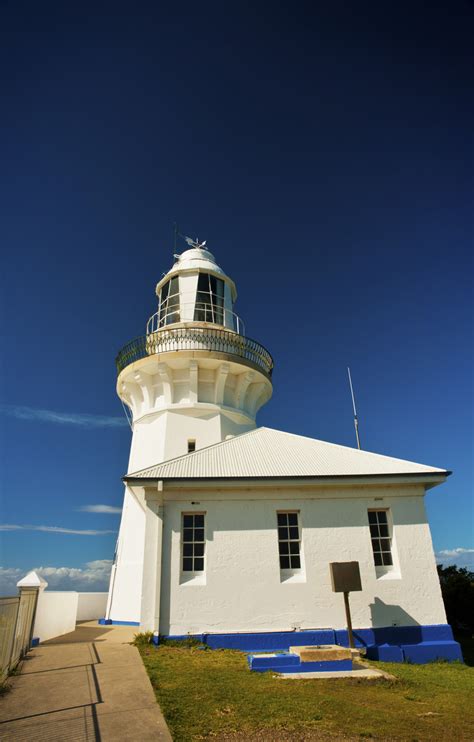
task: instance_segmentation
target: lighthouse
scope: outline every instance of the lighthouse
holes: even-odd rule
[[[361,589],[351,595],[353,633],[372,659],[421,662],[462,657],[447,623],[424,502],[427,491],[445,481],[450,471],[256,425],[256,414],[272,395],[273,358],[260,343],[247,337],[242,319],[234,312],[237,288],[203,243],[191,241],[157,285],[158,309],[148,320],[143,335],[128,343],[117,355],[117,394],[130,412],[132,437],[121,522],[104,623],[132,623],[157,635],[172,637],[194,636],[214,647],[275,651],[298,645],[347,643],[345,605],[332,585],[330,564],[357,562]]]
[[[271,397],[273,360],[268,351],[258,342],[247,337],[243,321],[234,311],[237,292],[234,282],[229,278],[202,242],[189,240],[191,247],[176,257],[176,262],[157,284],[158,309],[148,320],[145,333],[125,346],[117,356],[117,394],[130,411],[132,434],[128,473],[210,446],[256,428],[256,413]],[[140,499],[126,486],[122,516],[109,593],[108,618],[140,623],[142,601],[146,512]]]

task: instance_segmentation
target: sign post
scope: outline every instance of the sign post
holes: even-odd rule
[[[362,590],[359,563],[356,561],[350,562],[330,563],[330,569],[333,592],[342,592],[344,596],[344,601],[349,642],[350,648],[355,648],[353,634],[349,600],[349,592]]]

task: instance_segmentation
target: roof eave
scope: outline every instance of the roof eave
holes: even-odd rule
[[[412,483],[425,484],[427,489],[442,483],[453,473],[449,470],[437,472],[419,472],[400,474],[356,474],[315,476],[311,477],[305,476],[288,476],[246,477],[242,476],[236,477],[169,477],[162,475],[154,477],[136,477],[132,475],[126,475],[121,479],[125,484],[145,486],[160,481],[171,483],[182,483],[193,487],[207,483],[218,484],[228,483],[234,485],[250,483],[264,485],[268,482],[275,485],[279,482],[287,485],[289,481],[297,483],[297,486],[314,486],[319,483],[332,484],[349,484],[353,482],[359,484],[365,480],[369,480],[369,484],[388,483],[394,484],[399,483],[408,484]]]

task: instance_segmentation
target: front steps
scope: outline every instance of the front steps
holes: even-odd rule
[[[272,671],[284,674],[295,674],[321,672],[342,672],[352,671],[352,653],[350,649],[334,645],[315,645],[311,646],[291,646],[288,653],[254,654],[247,656],[250,670],[261,672]]]

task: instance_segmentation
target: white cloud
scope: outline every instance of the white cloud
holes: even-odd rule
[[[106,592],[108,588],[112,560],[104,560],[89,561],[82,567],[56,567],[40,566],[31,568],[44,578],[48,583],[48,589],[53,590],[88,591]],[[0,568],[0,595],[17,595],[16,583],[30,571],[30,569],[22,570],[18,568]]]
[[[96,415],[83,413],[67,412],[58,412],[49,410],[33,408],[25,406],[1,404],[0,409],[3,413],[17,419],[40,422],[44,422],[65,425],[72,425],[87,428],[120,428],[130,425],[125,417],[115,416]]]
[[[472,570],[474,569],[474,548],[457,547],[452,549],[446,549],[436,552],[436,560],[438,564],[442,564],[444,566],[450,566],[455,565],[459,567],[465,567]]]
[[[32,525],[0,524],[0,531],[25,531],[23,530],[37,531],[51,533],[58,533],[70,535],[75,535],[96,536],[114,533],[116,533],[116,530],[103,530],[81,529],[72,529],[54,526]]]
[[[94,513],[109,514],[120,514],[123,508],[100,504],[91,505],[86,505],[78,508],[79,511],[84,512]]]

